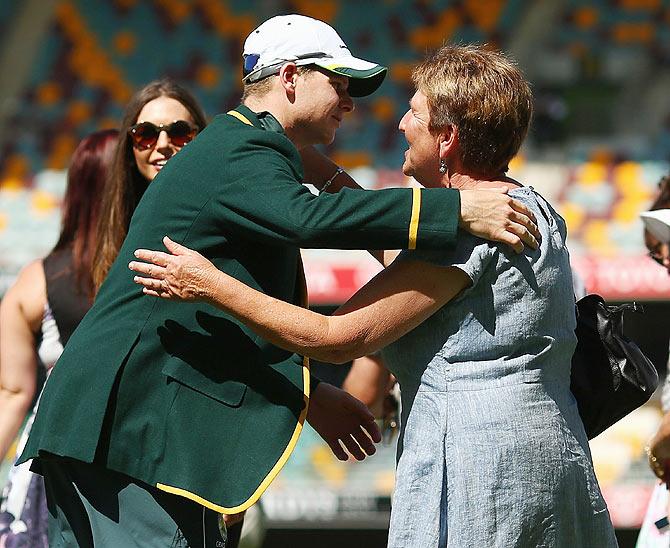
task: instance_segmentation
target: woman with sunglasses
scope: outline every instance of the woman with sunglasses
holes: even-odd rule
[[[89,308],[94,294],[91,271],[98,218],[100,214],[100,200],[111,164],[117,139],[117,130],[103,130],[84,138],[74,152],[68,173],[67,186],[62,205],[62,230],[54,249],[43,259],[35,261],[23,269],[15,283],[6,293],[0,306],[0,460],[6,455],[33,401],[41,363],[48,375],[72,333]],[[48,546],[47,533],[47,510],[42,477],[31,473],[29,462],[11,469],[0,507],[0,546],[27,546],[39,548]],[[17,455],[21,452],[32,422],[33,413],[21,438]]]
[[[161,79],[147,84],[132,97],[124,113],[114,160],[103,200],[99,228],[95,263],[93,269],[93,278],[96,289],[100,287],[117,255],[128,229],[133,212],[145,190],[171,157],[187,145],[206,124],[204,111],[190,92],[169,79]]]

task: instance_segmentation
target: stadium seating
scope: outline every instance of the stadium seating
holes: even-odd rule
[[[25,179],[45,168],[63,169],[79,139],[96,128],[116,126],[125,103],[134,90],[151,80],[163,76],[171,76],[186,84],[200,98],[210,116],[235,105],[239,97],[240,54],[242,41],[250,30],[273,12],[259,13],[246,2],[156,0],[141,2],[131,0],[99,1],[65,0],[58,3],[54,15],[54,22],[42,43],[19,109],[11,122],[13,127],[25,128],[6,146],[0,159],[0,183],[17,175],[16,164],[24,166],[17,174]],[[324,19],[335,25],[355,52],[391,65],[391,77],[376,97],[363,103],[331,150],[345,166],[366,165],[398,167],[402,143],[396,132],[397,121],[403,112],[409,95],[409,66],[428,49],[438,46],[445,40],[488,42],[502,46],[518,18],[525,3],[521,0],[506,2],[500,0],[448,2],[445,10],[426,2],[417,2],[410,10],[404,2],[386,3],[315,2],[297,0],[291,3],[292,10]],[[0,24],[11,16],[14,2],[4,3],[0,11]]]
[[[40,45],[17,110],[9,121],[11,140],[5,140],[0,156],[0,235],[8,248],[15,234],[32,234],[34,208],[15,206],[41,190],[36,178],[45,170],[64,170],[79,139],[95,129],[117,126],[126,101],[136,88],[165,74],[185,83],[201,101],[210,116],[234,106],[239,98],[240,53],[242,40],[254,26],[277,11],[275,3],[252,3],[242,0],[93,0],[62,0],[56,3],[52,22]],[[511,45],[533,3],[523,0],[469,0],[440,2],[362,2],[291,0],[280,8],[321,18],[335,25],[355,53],[390,65],[390,76],[376,95],[360,101],[327,151],[338,163],[348,168],[356,167],[365,187],[376,188],[409,184],[399,170],[406,144],[396,128],[411,92],[411,67],[427,50],[444,42],[486,42],[504,49]],[[542,161],[546,120],[540,107],[523,159],[513,162],[513,176],[546,192],[568,221],[573,255],[635,254],[641,251],[640,225],[636,214],[647,206],[658,178],[667,170],[667,164],[649,162],[651,147],[622,138],[618,144],[574,145],[566,141],[561,161]],[[580,86],[555,91],[553,110],[566,108],[567,123],[588,131],[596,119],[606,130],[616,84],[592,82],[617,78],[615,59],[639,59],[652,53],[662,66],[670,44],[670,24],[670,4],[670,0],[623,0],[619,2],[571,0],[564,3],[555,17],[560,24],[547,36],[543,48],[557,53],[578,67],[573,78],[587,77]],[[21,251],[10,251],[12,267],[0,269],[4,273],[15,271],[22,258],[43,252],[50,238],[28,237]],[[20,2],[7,0],[0,5],[0,27],[8,25]],[[657,154],[668,159],[661,135],[657,142]]]

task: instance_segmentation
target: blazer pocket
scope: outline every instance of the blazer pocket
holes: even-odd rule
[[[240,407],[242,403],[248,387],[244,383],[233,380],[217,378],[211,377],[180,360],[173,359],[168,361],[162,370],[162,373],[176,382],[230,407]]]

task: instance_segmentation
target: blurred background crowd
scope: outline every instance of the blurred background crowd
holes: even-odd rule
[[[60,208],[70,156],[81,139],[96,129],[117,128],[131,94],[151,80],[169,75],[193,92],[210,118],[239,103],[242,40],[263,20],[275,14],[297,12],[329,22],[360,57],[378,60],[391,68],[379,92],[357,103],[326,152],[368,189],[413,185],[399,170],[407,143],[396,127],[411,95],[410,67],[430,49],[449,42],[490,44],[515,58],[534,88],[535,114],[528,140],[510,167],[512,176],[530,184],[550,201],[567,220],[573,266],[586,291],[600,293],[609,301],[645,300],[646,316],[628,318],[628,329],[664,374],[668,355],[670,276],[647,256],[639,213],[649,208],[670,163],[670,0],[97,0],[1,0],[0,9],[0,297],[23,266],[52,248],[59,234]],[[265,525],[277,538],[300,529],[305,536],[327,529],[352,532],[350,546],[374,546],[388,525],[389,496],[393,487],[394,447],[384,444],[376,457],[363,462],[340,463],[309,429],[288,465],[263,500]],[[653,401],[592,442],[596,471],[624,547],[640,524],[654,482],[642,450],[661,418],[657,400]],[[380,268],[365,253],[319,250],[303,253],[311,304],[324,311],[345,300]],[[342,381],[346,370],[319,366],[321,377]]]

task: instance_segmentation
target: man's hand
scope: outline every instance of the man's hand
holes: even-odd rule
[[[538,249],[538,242],[541,238],[533,213],[524,205],[506,194],[507,190],[502,188],[489,190],[466,190],[460,191],[461,207],[459,226],[465,230],[479,237],[489,240],[501,242],[509,245],[518,253],[522,252],[525,244],[534,249]]]
[[[381,442],[381,434],[373,416],[364,404],[346,392],[322,381],[311,396],[307,419],[310,424],[328,444],[336,457],[340,460],[344,461],[348,460],[348,455],[342,446],[359,461],[363,460],[367,456],[373,455],[376,451],[373,441],[377,443]]]

